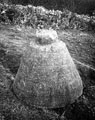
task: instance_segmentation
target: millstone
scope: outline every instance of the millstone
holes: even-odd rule
[[[44,30],[44,29],[36,32],[36,36],[30,41],[26,47],[26,50],[21,60],[21,63],[18,71],[16,77],[13,87],[15,93],[18,97],[21,101],[22,100],[31,106],[35,106],[41,108],[41,107],[52,108],[57,108],[64,107],[68,104],[70,104],[72,103],[82,94],[83,90],[82,80],[81,79],[74,63],[66,46],[65,43],[59,40],[56,32],[52,30]]]

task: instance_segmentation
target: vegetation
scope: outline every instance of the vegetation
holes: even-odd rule
[[[18,25],[23,26],[21,25],[30,26],[33,28],[48,28],[50,27],[54,29],[62,29],[60,30],[67,29],[75,29],[85,31],[94,30],[95,22],[95,17],[94,15],[90,17],[86,15],[80,15],[76,13],[74,13],[66,9],[61,10],[63,11],[57,10],[50,10],[46,9],[43,7],[39,6],[35,7],[31,5],[24,6],[20,5],[6,5],[8,4],[2,5],[1,3],[0,8],[0,20],[2,23]]]
[[[35,6],[39,6],[38,5],[46,7],[44,8],[52,9],[63,10],[63,8],[66,8],[73,12],[76,12],[82,14],[89,14],[91,16],[93,12],[93,11],[95,8],[95,0],[1,0],[2,3],[13,4],[19,4],[26,5],[31,4]]]

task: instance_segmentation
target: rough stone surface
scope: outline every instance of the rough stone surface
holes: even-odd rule
[[[36,35],[34,39],[31,39],[30,43],[26,46],[26,50],[22,57],[20,67],[16,76],[16,78],[13,86],[14,90],[18,97],[20,99],[24,101],[28,104],[34,106],[40,107],[55,108],[64,107],[68,104],[70,104],[74,102],[78,97],[82,95],[83,90],[82,81],[77,70],[75,65],[65,44],[62,41],[54,39],[52,38],[56,37],[53,30],[46,30],[46,35],[41,33],[45,31],[44,29],[42,32],[37,32],[37,37]],[[47,42],[51,40],[54,42]]]

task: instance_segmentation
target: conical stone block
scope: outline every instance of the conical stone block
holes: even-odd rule
[[[74,63],[66,46],[65,43],[59,40],[56,32],[52,30],[42,30],[36,32],[36,36],[30,41],[26,48],[26,50],[21,60],[21,62],[15,81],[13,85],[14,90],[19,99],[24,101],[28,104],[32,106],[40,107],[55,108],[64,107],[68,104],[70,104],[72,103],[82,94],[83,90],[82,80],[81,79]]]

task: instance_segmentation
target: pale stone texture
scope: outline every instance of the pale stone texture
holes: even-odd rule
[[[32,106],[40,107],[55,108],[64,107],[68,104],[70,104],[74,102],[78,97],[82,95],[83,89],[82,81],[77,70],[75,65],[65,44],[65,43],[59,40],[56,32],[52,30],[47,30],[46,29],[46,34],[44,33],[45,31],[45,30],[37,32],[35,38],[30,41],[26,47],[27,47],[25,52],[22,57],[21,62],[14,84],[13,83],[14,92],[17,94],[18,98],[24,101],[28,104]],[[55,37],[56,34],[56,39],[53,39],[53,35]],[[44,34],[42,34],[43,31]],[[53,31],[54,35],[52,33]],[[46,40],[45,38],[46,36]]]

